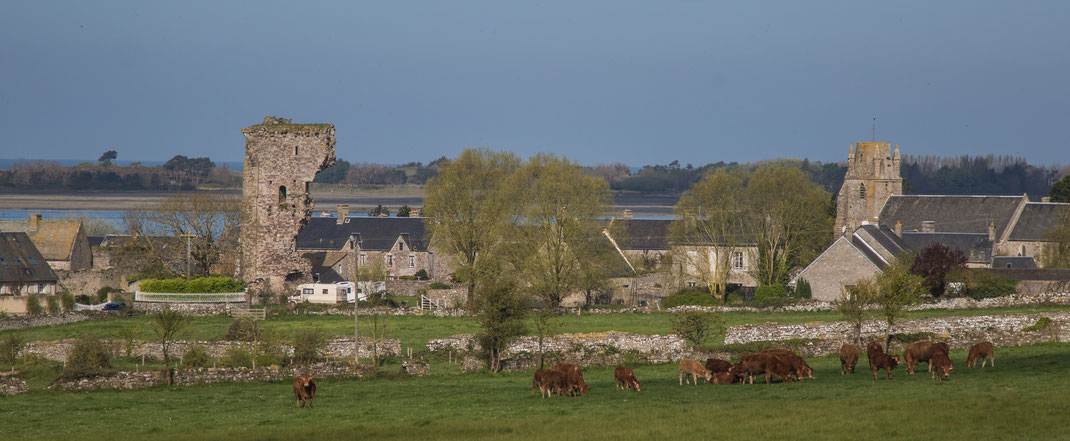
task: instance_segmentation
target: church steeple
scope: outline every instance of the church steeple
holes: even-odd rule
[[[897,143],[893,152],[890,144],[883,142],[861,142],[850,145],[848,167],[843,186],[840,191],[837,200],[836,231],[840,233],[850,233],[863,224],[877,222],[881,210],[890,196],[902,194],[902,179],[900,173],[900,151]]]

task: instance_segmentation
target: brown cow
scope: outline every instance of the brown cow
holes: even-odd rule
[[[941,381],[949,378],[949,374],[953,369],[953,364],[946,353],[938,351],[934,351],[930,359],[929,363],[932,368],[931,375],[932,379],[936,379],[938,375],[941,377]]]
[[[877,354],[883,354],[884,350],[882,346],[879,342],[874,341],[869,343],[866,348],[866,352],[871,370],[873,366],[873,357]]]
[[[640,390],[640,384],[636,378],[632,370],[624,366],[616,366],[614,373],[614,377],[615,385],[618,390],[624,390],[633,389],[639,392]]]
[[[910,344],[904,349],[903,358],[905,369],[908,374],[914,374],[916,366],[921,361],[930,362],[931,351],[933,344],[931,341],[919,341]],[[931,365],[929,370],[931,371]]]
[[[568,374],[554,370],[544,370],[540,380],[539,390],[541,395],[544,399],[555,393],[560,396],[564,395],[569,392],[568,378]]]
[[[967,359],[966,364],[969,367],[974,367],[978,358],[982,359],[982,369],[988,361],[991,361],[992,366],[994,367],[994,348],[993,343],[986,341],[974,345],[970,348]]]
[[[573,396],[580,395],[585,395],[590,388],[584,381],[581,369],[577,365],[569,363],[559,363],[551,369],[566,374],[568,385],[568,394]]]
[[[849,344],[845,344],[841,346],[839,353],[841,364],[841,374],[845,375],[848,374],[853,374],[859,357],[859,350],[856,346]]]
[[[293,388],[296,401],[296,407],[301,408],[307,402],[309,408],[312,408],[312,403],[316,390],[316,384],[312,375],[302,375],[294,378],[293,384]]]
[[[737,362],[731,366],[728,372],[729,373],[735,376],[739,379],[741,384],[745,383],[744,378],[747,374],[742,362]]]
[[[707,358],[705,365],[706,369],[712,373],[724,372],[728,372],[732,365],[730,362],[713,358]]]
[[[766,384],[771,384],[771,377],[774,376],[780,377],[783,382],[793,382],[793,376],[798,376],[797,372],[793,366],[795,359],[788,355],[777,353],[770,353],[766,358],[764,367]]]
[[[737,380],[737,376],[731,372],[718,372],[713,375],[713,378],[711,384],[732,384]]]
[[[764,353],[777,355],[789,362],[791,366],[792,373],[795,377],[796,380],[801,380],[804,376],[813,379],[812,368],[806,363],[804,359],[793,352],[786,349],[774,348],[762,350],[760,353]]]
[[[874,381],[877,381],[877,372],[880,368],[886,370],[888,380],[892,379],[891,372],[901,361],[900,357],[896,355],[890,355],[882,352],[880,353],[874,353],[869,359],[871,371],[873,372]]]
[[[546,372],[550,372],[547,370],[539,369],[534,372],[533,376],[532,389],[532,394],[534,394],[536,390],[541,390],[541,384],[543,383],[544,379],[543,379]]]
[[[712,374],[698,361],[691,359],[681,359],[679,367],[679,381],[680,385],[684,384],[686,378],[690,375],[696,386],[698,384],[697,379],[700,375],[708,382],[710,382],[712,378]]]

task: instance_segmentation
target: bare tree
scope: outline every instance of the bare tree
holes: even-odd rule
[[[206,193],[179,193],[160,202],[124,216],[124,221],[131,230],[148,235],[179,237],[185,235],[190,235],[190,258],[196,263],[202,276],[210,275],[216,265],[224,261],[233,261],[224,255],[237,253],[237,241],[240,228],[240,198],[236,196]]]
[[[169,385],[174,385],[173,370],[170,364],[170,355],[169,351],[171,343],[190,323],[190,318],[180,312],[167,308],[154,315],[153,328],[154,332],[161,342],[162,352],[164,360],[165,369],[167,373]]]
[[[672,239],[679,259],[680,277],[698,277],[707,291],[714,297],[726,300],[726,288],[732,266],[731,258],[734,253],[742,252],[745,240],[744,234],[747,216],[743,198],[744,194],[743,180],[737,175],[718,170],[690,188],[682,195],[674,210],[678,220],[671,225]]]

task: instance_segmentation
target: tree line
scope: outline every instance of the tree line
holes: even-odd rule
[[[62,166],[57,161],[35,160],[15,160],[8,170],[0,170],[0,188],[43,190],[145,190],[162,191],[191,190],[203,185],[211,185],[219,187],[238,187],[241,179],[240,172],[231,171],[224,165],[219,167],[207,157],[191,158],[181,155],[176,155],[161,166],[144,166],[137,162],[124,166],[117,166],[110,162],[116,158],[115,151],[107,151],[96,163],[86,162],[72,166]]]

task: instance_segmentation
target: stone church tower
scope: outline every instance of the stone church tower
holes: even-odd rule
[[[900,173],[900,151],[897,143],[893,154],[890,143],[872,142],[860,142],[850,147],[847,171],[843,185],[838,195],[835,226],[837,234],[850,234],[865,222],[875,224],[882,209],[891,195],[902,195],[902,179]]]
[[[310,219],[312,200],[309,193],[309,185],[318,172],[335,163],[335,129],[333,124],[293,124],[289,119],[266,117],[262,123],[241,130],[246,139],[246,148],[243,172],[242,225],[240,236],[241,257],[238,273],[255,290],[270,289],[276,291],[287,289],[287,283],[309,280],[310,266],[296,253],[296,235]]]

